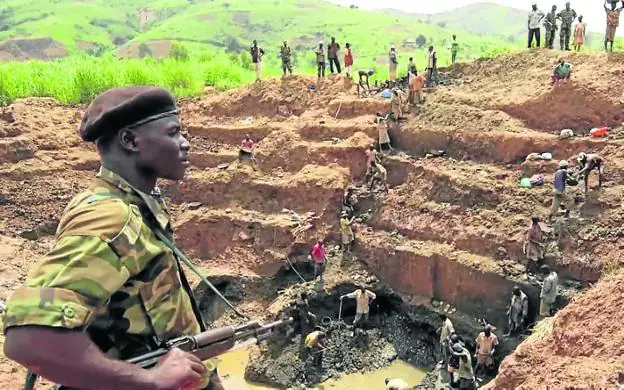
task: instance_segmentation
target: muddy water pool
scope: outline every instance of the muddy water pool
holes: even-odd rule
[[[357,373],[344,375],[338,379],[331,379],[321,384],[313,386],[312,389],[325,390],[329,389],[338,390],[364,390],[385,389],[384,378],[400,378],[406,381],[412,386],[421,382],[426,375],[426,371],[421,369],[401,360],[395,360],[392,364],[387,367],[379,369],[363,374]],[[249,359],[249,351],[240,349],[223,355],[219,358],[219,372],[224,381],[226,388],[234,390],[258,390],[277,389],[277,387],[271,387],[266,385],[249,382],[244,379],[245,368]]]

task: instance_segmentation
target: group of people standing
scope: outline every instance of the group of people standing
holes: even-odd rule
[[[533,4],[528,19],[528,47],[532,48],[534,40],[536,43],[536,47],[540,47],[540,27],[543,23],[546,35],[545,47],[553,50],[554,39],[557,31],[559,28],[560,42],[560,49],[570,51],[570,38],[573,38],[572,44],[575,51],[580,51],[585,41],[587,29],[587,25],[583,20],[583,15],[578,16],[578,22],[572,31],[572,24],[577,18],[577,14],[575,10],[571,8],[570,2],[565,3],[565,9],[557,13],[557,6],[553,5],[551,11],[547,14],[538,9],[536,4]],[[621,12],[624,7],[624,0],[622,0],[622,8],[617,6],[620,0],[605,0],[604,7],[607,18],[607,24],[604,43],[604,49],[607,50],[610,43],[610,51],[613,51],[613,44],[615,37],[616,30],[619,24],[619,17]],[[560,20],[560,29],[557,25],[557,20]],[[610,7],[606,6],[610,2]]]
[[[331,74],[342,73],[344,63],[344,69],[347,77],[352,78],[354,59],[354,54],[350,43],[346,43],[341,64],[340,54],[341,47],[334,36],[327,47],[321,40],[314,51],[317,74],[319,80],[325,77],[327,64],[328,62]],[[427,75],[427,86],[431,87],[437,79],[437,54],[433,46],[429,46],[427,54],[427,66],[425,70]],[[249,50],[256,74],[256,81],[260,81],[262,67],[261,66],[265,51],[262,47],[258,46],[257,41],[253,40]],[[388,51],[389,80],[390,86],[395,87],[397,80],[397,71],[399,66],[398,53],[393,44]],[[280,48],[280,57],[284,76],[293,73],[293,66],[292,51],[286,40]],[[359,86],[365,91],[370,89],[369,78],[376,72],[371,69],[357,70],[359,77]],[[456,35],[453,35],[451,44],[452,64],[456,61],[459,49]],[[408,65],[408,82],[418,74],[412,57]]]

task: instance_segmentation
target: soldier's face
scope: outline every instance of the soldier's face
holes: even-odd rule
[[[181,132],[181,125],[178,116],[170,117],[149,123],[141,128],[137,130],[135,140],[138,153],[137,166],[140,170],[147,174],[161,178],[173,180],[181,180],[184,176],[185,171],[190,164],[188,157],[188,152],[190,148],[190,144]]]

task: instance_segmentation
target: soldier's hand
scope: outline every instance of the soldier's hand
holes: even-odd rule
[[[202,376],[206,372],[206,368],[199,358],[189,353],[183,351],[177,348],[174,348],[166,354],[154,368],[150,370],[155,388],[159,390],[167,390],[196,389],[201,382]]]

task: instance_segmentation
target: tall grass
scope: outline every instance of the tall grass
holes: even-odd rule
[[[157,60],[151,58],[122,60],[109,55],[101,58],[89,57],[70,58],[54,61],[33,61],[0,63],[0,106],[9,104],[16,99],[28,97],[52,97],[64,104],[87,103],[102,91],[113,87],[131,85],[156,85],[168,88],[178,97],[195,96],[201,94],[206,86],[213,86],[221,91],[251,80],[253,76],[250,71],[224,57],[214,56],[204,56],[183,61],[170,58]]]

